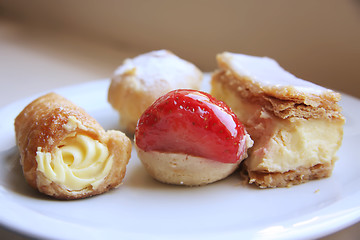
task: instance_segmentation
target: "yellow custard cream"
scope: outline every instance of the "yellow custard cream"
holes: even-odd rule
[[[248,132],[254,141],[254,145],[249,151],[249,156],[245,161],[248,171],[269,172],[278,172],[282,173],[291,170],[295,170],[301,167],[305,168],[309,168],[318,164],[324,164],[333,162],[337,159],[335,155],[339,148],[342,140],[344,119],[318,118],[309,118],[309,119],[293,117],[286,119],[282,119],[275,116],[264,108],[261,104],[253,103],[239,97],[237,93],[227,86],[223,86],[220,81],[213,81],[213,90],[212,94],[227,103],[237,115],[241,122],[245,125]]]
[[[96,188],[104,179],[109,173],[112,167],[113,159],[105,145],[85,135],[78,134],[76,135],[70,135],[61,142],[56,148],[53,154],[46,152],[42,152],[41,146],[37,149],[36,160],[38,165],[36,170],[43,172],[48,179],[62,185],[69,190],[81,190],[88,187]]]

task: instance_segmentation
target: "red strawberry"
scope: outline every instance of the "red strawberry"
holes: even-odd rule
[[[174,153],[182,153],[214,160],[226,163],[234,163],[238,162],[246,149],[245,142],[245,131],[243,126],[229,107],[222,102],[217,100],[210,95],[206,93],[194,90],[174,90],[164,95],[157,100],[143,113],[138,122],[135,135],[136,143],[139,148],[145,151],[156,151]]]

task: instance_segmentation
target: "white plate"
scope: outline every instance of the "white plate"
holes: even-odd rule
[[[134,151],[123,184],[119,188],[102,195],[82,200],[68,201],[53,200],[39,194],[28,186],[24,179],[18,162],[19,156],[15,146],[13,124],[14,119],[24,106],[37,96],[16,102],[0,110],[0,224],[11,229],[33,237],[72,239],[171,239],[201,239],[298,238],[317,238],[337,231],[360,220],[360,161],[359,157],[360,117],[360,100],[344,95],[341,103],[347,120],[343,143],[338,153],[340,159],[336,164],[332,177],[288,188],[270,189],[261,190],[251,186],[241,185],[238,177],[234,175],[225,180],[206,186],[193,188],[165,185],[152,180],[142,167]],[[54,91],[66,97],[85,109],[107,129],[117,128],[118,114],[106,103],[109,80],[101,80],[56,90]]]

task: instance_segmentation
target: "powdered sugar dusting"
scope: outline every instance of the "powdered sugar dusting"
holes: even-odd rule
[[[225,52],[220,55],[221,60],[233,71],[241,77],[247,77],[251,81],[259,83],[263,87],[281,88],[286,87],[291,87],[295,89],[300,92],[306,93],[319,94],[329,90],[325,88],[315,84],[296,77],[292,74],[283,69],[276,61],[272,59],[267,57],[263,57],[251,56],[243,54]]]
[[[146,81],[143,81],[144,86],[153,86],[159,83],[159,81],[166,81],[174,88],[182,88],[184,84],[184,79],[188,77],[194,77],[199,71],[194,65],[180,58],[174,54],[169,51],[165,50],[157,50],[144,54],[140,55],[132,59],[126,59],[122,65],[115,71],[114,75],[131,74],[136,75],[140,79],[146,79]]]

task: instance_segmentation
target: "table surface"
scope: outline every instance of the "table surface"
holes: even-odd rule
[[[44,32],[33,29],[30,30],[19,24],[0,19],[0,70],[2,87],[0,89],[0,108],[16,100],[41,92],[68,85],[96,80],[110,77],[117,66],[121,64],[122,60],[127,57],[139,54],[136,50],[115,49],[98,42],[94,42],[74,36],[61,34],[54,32]],[[337,239],[357,239],[360,234],[360,222],[348,228],[331,235],[323,238],[324,240]],[[6,240],[9,239],[28,239],[28,238],[0,227],[0,239]]]

